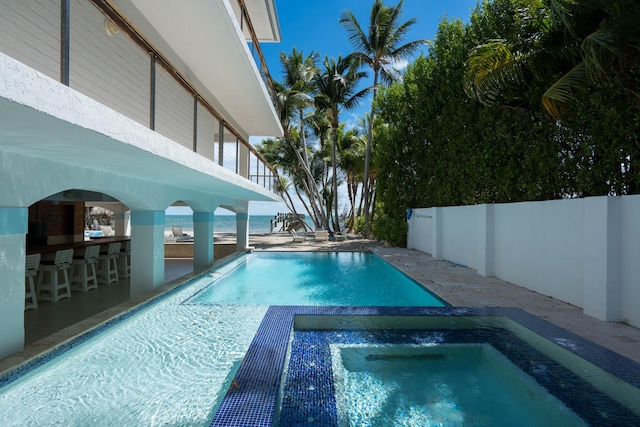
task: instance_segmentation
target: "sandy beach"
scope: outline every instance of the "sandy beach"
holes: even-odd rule
[[[381,246],[385,246],[384,242],[364,238],[358,234],[347,234],[344,241],[337,241],[333,240],[325,241],[315,241],[313,236],[308,236],[304,242],[293,242],[292,235],[285,233],[257,233],[249,235],[249,246],[253,248],[257,251],[358,251],[367,251],[369,247]],[[214,243],[219,244],[231,244],[236,242],[236,233],[228,233],[214,232]],[[175,238],[169,233],[165,233],[165,242],[168,243],[176,242]],[[190,237],[194,237],[191,234],[187,233]]]
[[[359,235],[354,234],[346,235],[346,239],[342,241],[328,240],[330,241],[315,241],[313,237],[309,237],[303,242],[293,242],[292,235],[281,233],[250,234],[249,238],[249,245],[257,251],[362,251],[367,251],[369,247],[380,246],[384,246],[384,242],[366,239]],[[215,233],[215,242],[227,242],[231,243],[236,241],[235,234]]]

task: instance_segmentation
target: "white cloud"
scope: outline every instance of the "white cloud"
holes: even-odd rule
[[[391,68],[395,69],[396,70],[403,71],[408,67],[409,63],[410,62],[404,59],[400,59],[400,60],[395,61],[390,64]]]

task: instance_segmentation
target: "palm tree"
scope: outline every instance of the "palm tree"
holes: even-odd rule
[[[320,153],[325,153],[326,144],[327,138],[331,129],[331,124],[330,119],[326,111],[322,111],[316,108],[313,114],[306,118],[308,125],[320,144]],[[323,172],[322,177],[323,185],[325,185],[328,180],[328,175],[327,162],[323,157]]]
[[[349,217],[345,225],[348,232],[352,232],[355,222],[355,202],[357,197],[358,187],[363,178],[364,160],[364,155],[366,144],[366,135],[362,133],[356,128],[344,132],[344,123],[339,126],[338,151],[339,151],[338,162],[338,167],[342,170],[345,175],[350,205]]]
[[[315,80],[317,94],[315,100],[318,110],[325,111],[329,114],[331,126],[331,162],[333,171],[332,188],[334,212],[333,219],[333,232],[340,232],[338,204],[338,195],[337,158],[336,153],[338,141],[339,115],[342,109],[351,109],[357,106],[360,101],[367,93],[368,89],[357,91],[358,84],[362,78],[366,77],[366,73],[358,70],[360,64],[351,56],[345,57],[340,56],[336,59],[326,57],[323,63],[324,68],[321,73],[317,75]]]
[[[291,146],[297,158],[304,176],[301,181],[312,211],[315,225],[327,227],[328,223],[324,212],[323,199],[319,191],[309,164],[308,149],[306,142],[304,111],[314,103],[311,95],[314,89],[313,80],[317,70],[316,61],[317,55],[313,53],[305,58],[301,52],[293,48],[291,55],[280,53],[280,61],[282,65],[284,74],[283,83],[273,82],[281,105],[281,121],[284,132],[284,138]],[[299,145],[292,136],[292,131],[296,118],[298,126]]]
[[[398,71],[393,69],[393,65],[399,61],[409,59],[427,40],[418,40],[402,44],[402,40],[407,34],[411,26],[418,21],[414,18],[403,23],[399,22],[404,0],[400,0],[396,6],[388,7],[384,6],[383,0],[375,0],[371,8],[368,32],[364,31],[351,11],[345,11],[339,21],[343,26],[355,51],[350,55],[361,63],[370,67],[374,71],[373,92],[373,99],[375,99],[379,80],[389,84],[398,77]],[[374,104],[372,100],[365,155],[364,174],[365,178],[369,175],[372,141],[373,137],[372,126],[375,115]],[[365,238],[370,234],[369,205],[367,194],[371,192],[367,179],[365,179],[363,189],[365,196]]]
[[[299,215],[297,213],[289,191],[292,187],[309,216],[313,220],[314,224],[320,224],[319,219],[315,211],[307,203],[304,199],[310,200],[308,185],[304,171],[294,148],[299,142],[298,132],[294,129],[290,133],[289,138],[295,143],[291,144],[283,138],[268,139],[264,140],[256,148],[269,164],[280,170],[279,179],[276,183],[276,189],[279,194],[284,194],[288,199],[283,199],[286,205],[294,214]]]
[[[529,21],[543,19],[537,30],[524,37],[490,40],[474,49],[470,55],[465,78],[465,87],[467,94],[488,105],[493,105],[509,99],[509,92],[526,83],[532,73],[542,79],[549,79],[553,82],[542,96],[542,105],[552,117],[559,120],[564,105],[573,101],[577,92],[593,83],[605,81],[620,70],[622,75],[637,62],[640,45],[640,4],[634,0],[550,0],[548,9],[541,0],[523,2],[523,7],[519,7],[518,12],[526,14]],[[630,81],[628,89],[632,90],[637,85]]]

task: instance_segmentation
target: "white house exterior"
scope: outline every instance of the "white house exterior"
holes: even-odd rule
[[[117,214],[117,226],[122,234],[130,217],[131,243],[131,296],[157,288],[164,282],[164,212],[168,206],[181,202],[194,210],[194,268],[200,268],[213,263],[213,211],[218,207],[228,208],[237,214],[238,246],[244,249],[248,242],[248,201],[276,201],[280,198],[270,190],[275,174],[247,143],[249,135],[282,135],[278,115],[247,41],[252,29],[260,41],[280,41],[274,0],[33,0],[26,1],[0,0],[0,205],[0,358],[20,350],[24,344],[24,268],[30,207],[35,203],[110,202]]]

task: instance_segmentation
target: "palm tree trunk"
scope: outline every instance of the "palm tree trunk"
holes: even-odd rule
[[[375,214],[375,203],[377,195],[377,191],[376,193],[374,189],[373,196],[373,200],[372,207],[371,218],[373,221]]]
[[[338,140],[338,130],[339,124],[337,120],[338,115],[338,111],[334,109],[332,123],[332,157],[333,179],[332,186],[333,194],[334,216],[333,222],[334,224],[334,232],[340,232],[339,220],[337,182],[337,157],[336,153]]]
[[[369,213],[370,207],[369,199],[370,200],[369,194],[371,191],[369,184],[370,163],[373,133],[373,125],[375,113],[375,109],[372,101],[369,121],[368,125],[367,142],[365,154],[364,175],[364,180],[363,193],[365,197],[364,215],[365,225],[364,237],[369,238],[371,230]],[[373,100],[376,97],[378,80],[379,70],[375,68],[374,72],[373,93]]]
[[[358,207],[357,214],[355,215],[360,216],[364,214],[362,214],[364,199],[364,179],[362,184],[363,186],[363,190],[361,193]]]
[[[304,159],[290,137],[287,140],[296,155],[305,175],[306,179],[301,180],[305,186],[305,192],[308,194],[310,203],[314,209],[314,213],[319,217],[324,225],[327,221],[323,211],[322,201],[317,189],[316,185],[307,163],[305,163]],[[320,205],[319,213],[316,209],[316,199]]]
[[[313,196],[314,199],[318,200],[319,206],[318,211],[322,213],[321,218],[322,222],[328,226],[327,220],[324,216],[324,211],[322,201],[315,182],[310,171],[309,163],[307,153],[306,136],[304,126],[304,120],[303,109],[299,109],[299,118],[300,136],[302,147],[302,156],[304,161],[305,169],[310,172],[307,174],[308,180],[309,178],[308,186],[314,189],[317,192]],[[314,202],[311,203],[315,206]]]
[[[320,224],[319,219],[316,214],[315,209],[311,209],[304,200],[304,199],[301,195],[297,187],[293,186],[299,199],[303,205],[306,211],[314,223],[314,225],[318,226]]]
[[[351,209],[348,221],[346,225],[347,232],[353,232],[354,218],[355,200],[355,196],[353,186],[353,181],[355,181],[354,177],[347,175],[347,184],[348,194],[350,205],[350,209]]]

